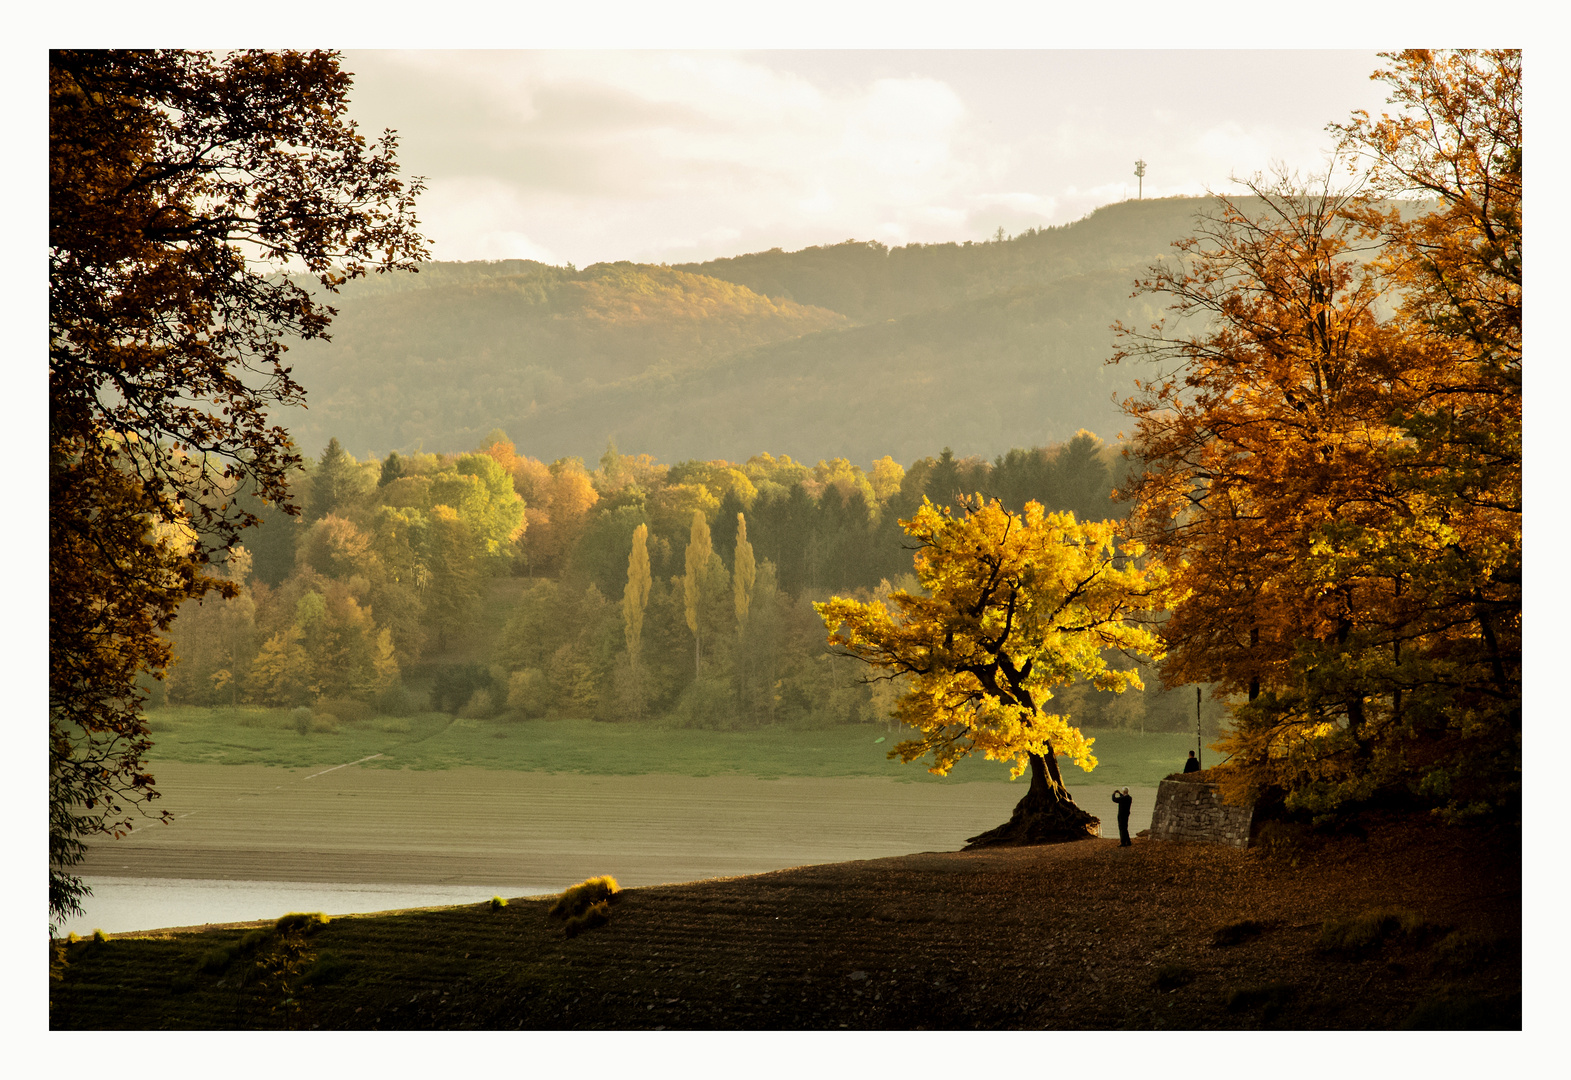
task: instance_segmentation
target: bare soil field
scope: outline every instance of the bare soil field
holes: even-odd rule
[[[541,899],[334,920],[311,933],[227,927],[79,942],[59,949],[51,995],[51,1028],[675,1029],[1253,1029],[1515,1028],[1521,1026],[1521,846],[1517,830],[1453,829],[1394,817],[1366,822],[1367,834],[1300,838],[1274,852],[1142,840],[1124,849],[1113,840],[969,852],[940,852],[794,868],[752,876],[625,889],[609,907],[609,922],[570,938]]]

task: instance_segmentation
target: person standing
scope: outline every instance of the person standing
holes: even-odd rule
[[[1195,751],[1188,751],[1188,757],[1183,768],[1183,772],[1187,774],[1191,772],[1200,771],[1201,767],[1199,760],[1197,759]]]
[[[1120,846],[1132,846],[1129,831],[1129,819],[1132,802],[1132,798],[1127,787],[1120,790],[1115,789],[1111,798],[1118,806],[1118,823],[1120,835]]]

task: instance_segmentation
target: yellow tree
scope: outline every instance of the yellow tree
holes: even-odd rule
[[[971,845],[1064,840],[1094,835],[1098,820],[1075,804],[1063,782],[1056,757],[1066,755],[1088,772],[1096,766],[1090,743],[1066,715],[1047,711],[1055,689],[1082,680],[1115,692],[1141,687],[1136,668],[1110,669],[1104,656],[1113,649],[1130,657],[1161,657],[1161,640],[1146,623],[1166,603],[1166,574],[1159,566],[1142,564],[1139,545],[1120,545],[1112,522],[1079,523],[1072,514],[1049,514],[1033,501],[1019,515],[978,497],[963,501],[960,517],[927,501],[902,527],[916,542],[915,573],[927,595],[899,591],[867,603],[839,597],[815,606],[830,631],[829,643],[879,669],[878,679],[906,678],[910,688],[896,704],[896,716],[922,735],[898,744],[890,754],[908,762],[931,753],[930,773],[945,775],[957,760],[973,752],[1013,764],[1013,777],[1030,770],[1032,783],[1007,824],[971,839]]]
[[[631,664],[636,670],[641,646],[641,630],[651,586],[651,573],[647,547],[648,526],[640,523],[633,533],[631,549],[628,562],[627,579],[622,602],[625,638]]]
[[[684,581],[684,594],[686,622],[695,638],[695,678],[701,667],[700,606],[703,580],[712,550],[710,531],[703,512],[694,510],[689,544],[686,550],[686,571]]]
[[[744,514],[737,513],[737,530],[733,577],[734,600],[739,634],[744,630],[747,621],[752,591],[756,576],[756,566],[752,547],[748,541]]]

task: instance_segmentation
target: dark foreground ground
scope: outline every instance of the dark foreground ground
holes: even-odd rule
[[[1093,1029],[1521,1027],[1521,852],[1519,835],[1388,820],[1370,824],[1365,837],[1306,838],[1270,852],[1139,840],[1128,850],[1107,839],[1054,846],[929,854],[798,868],[756,876],[626,890],[612,907],[609,924],[568,939],[542,900],[336,919],[310,933],[256,932],[264,924],[165,932],[73,944],[57,950],[50,1008],[52,1028],[430,1028],[905,1029],[1026,1028]]]

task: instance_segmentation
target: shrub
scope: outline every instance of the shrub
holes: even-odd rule
[[[301,982],[305,985],[326,985],[340,980],[354,965],[329,951],[323,951],[304,972],[301,977]]]
[[[1521,994],[1513,995],[1445,997],[1434,998],[1421,1002],[1400,1027],[1409,1030],[1518,1030],[1522,1029]]]
[[[499,895],[492,897],[490,904],[490,909],[494,911],[499,910],[507,906],[508,901]]]
[[[205,953],[199,962],[199,969],[204,972],[212,974],[220,973],[230,964],[233,955],[230,950],[222,948],[216,948]]]
[[[550,703],[550,692],[544,672],[537,668],[526,668],[512,673],[509,678],[506,702],[508,708],[516,710],[528,718],[537,718],[544,715]]]
[[[1262,1009],[1264,1018],[1268,1020],[1273,1019],[1296,995],[1296,990],[1293,986],[1283,983],[1271,983],[1259,987],[1233,990],[1226,999],[1226,1007],[1229,1012],[1241,1012],[1258,1008]]]
[[[1424,922],[1419,915],[1409,910],[1392,908],[1371,910],[1350,918],[1330,919],[1323,924],[1317,946],[1323,952],[1352,956],[1368,954],[1387,942],[1415,945],[1436,928]]]
[[[1231,923],[1216,930],[1213,935],[1212,945],[1220,947],[1235,945],[1259,935],[1267,929],[1267,924],[1256,920],[1244,920]]]
[[[106,943],[110,940],[108,935],[100,929],[95,928],[93,932],[92,939],[95,944],[101,944]]]
[[[499,710],[491,689],[481,688],[474,691],[470,698],[458,712],[457,716],[468,719],[485,719],[494,716]]]
[[[350,698],[338,698],[324,699],[318,703],[318,711],[332,715],[339,723],[350,724],[361,724],[373,718],[373,710],[369,705],[361,701]]]
[[[566,890],[555,902],[547,913],[552,918],[571,919],[581,916],[588,908],[597,903],[609,901],[621,890],[615,879],[609,876],[599,876],[585,881]]]
[[[172,994],[182,994],[194,991],[197,986],[195,979],[188,975],[178,975],[171,978],[169,989]]]
[[[457,714],[473,698],[476,692],[483,689],[490,693],[494,702],[496,696],[493,676],[486,666],[478,664],[445,665],[436,671],[430,693],[430,707],[435,711]]]
[[[705,675],[686,686],[668,719],[672,726],[713,730],[729,730],[742,726],[737,707],[736,693],[730,681],[710,674]]]
[[[409,689],[400,683],[385,688],[377,696],[375,702],[375,711],[382,716],[401,717],[407,716],[416,710],[414,696]]]
[[[1161,968],[1156,972],[1153,985],[1159,992],[1169,992],[1177,989],[1192,982],[1195,976],[1193,969],[1182,965],[1168,965]]]
[[[1429,963],[1430,970],[1468,973],[1488,965],[1498,958],[1502,950],[1502,943],[1498,937],[1459,931],[1452,931],[1439,940],[1434,947]]]
[[[290,714],[291,724],[299,734],[304,735],[311,734],[314,716],[311,707],[302,705],[294,708]]]
[[[301,931],[308,934],[313,933],[322,926],[330,922],[329,917],[320,912],[309,913],[305,912],[291,912],[280,917],[276,922],[274,928],[276,933],[282,934],[294,931]]]
[[[584,932],[607,924],[610,918],[609,902],[604,900],[589,905],[582,913],[569,918],[564,927],[564,933],[567,938],[572,938]]]
[[[241,955],[248,955],[254,952],[269,939],[270,935],[268,931],[255,929],[245,933],[236,946],[236,952]]]

